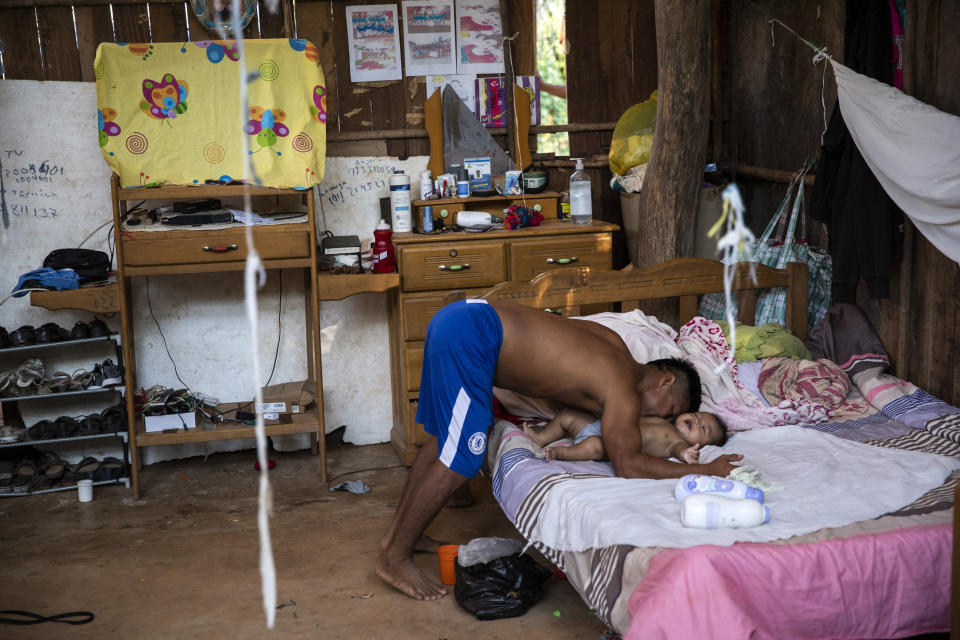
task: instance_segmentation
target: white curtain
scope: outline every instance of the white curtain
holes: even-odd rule
[[[866,162],[888,194],[929,241],[950,259],[960,263],[960,117],[945,113],[881,82],[857,73],[831,59],[836,78],[840,107],[845,123]]]

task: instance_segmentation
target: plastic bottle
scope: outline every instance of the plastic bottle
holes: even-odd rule
[[[430,170],[426,170],[421,173],[420,186],[420,199],[425,200],[431,197],[433,193],[433,182],[432,175]]]
[[[389,179],[391,202],[391,213],[395,232],[408,232],[412,231],[410,187],[410,178],[400,170],[394,170],[394,174]]]
[[[677,501],[681,502],[687,497],[694,494],[709,493],[737,499],[745,498],[754,500],[763,503],[764,499],[763,491],[739,481],[701,474],[688,474],[679,479],[675,487],[674,495]]]
[[[373,271],[376,273],[390,273],[394,271],[395,267],[394,249],[392,243],[392,231],[390,225],[382,218],[380,222],[375,228],[374,233],[373,260]]]
[[[584,170],[582,158],[576,158],[576,171],[570,176],[569,192],[571,223],[575,225],[586,225],[592,223],[592,195],[590,178]]]
[[[755,527],[770,521],[769,507],[751,499],[733,499],[714,494],[703,493],[690,495],[683,500],[680,513],[681,523],[686,527],[703,529]]]

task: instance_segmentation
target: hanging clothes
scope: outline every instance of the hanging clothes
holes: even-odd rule
[[[899,257],[902,238],[899,230],[903,214],[886,193],[866,162],[849,132],[839,99],[825,135],[817,168],[812,197],[811,215],[828,225],[833,266],[833,301],[855,303],[857,287],[862,276],[865,281],[871,298],[888,298],[892,265]],[[844,58],[848,68],[888,84],[894,80],[891,65],[892,47],[892,33],[889,8],[886,4],[870,0],[848,0]]]

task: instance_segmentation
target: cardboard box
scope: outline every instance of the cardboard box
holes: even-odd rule
[[[293,414],[302,413],[315,402],[314,384],[312,380],[303,380],[305,381],[289,382],[262,388],[263,403],[255,406],[256,413],[273,414]]]
[[[196,428],[198,423],[198,417],[196,412],[183,413],[155,416],[144,416],[145,428],[146,432],[161,432],[167,429],[172,429],[183,430],[184,426],[190,429]]]

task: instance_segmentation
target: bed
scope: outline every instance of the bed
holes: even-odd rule
[[[542,274],[528,283],[504,283],[482,294],[488,300],[506,300],[576,317],[584,304],[615,303],[620,310],[587,316],[618,331],[638,361],[671,355],[691,358],[704,378],[704,409],[718,411],[737,432],[723,448],[705,447],[702,462],[724,452],[751,452],[744,458],[772,483],[766,499],[773,515],[770,524],[751,530],[682,531],[672,497],[673,480],[628,480],[614,477],[609,463],[548,461],[517,424],[538,415],[535,405],[505,401],[508,414],[495,421],[488,450],[494,496],[523,537],[561,570],[596,615],[624,638],[894,638],[949,630],[954,491],[960,467],[960,410],[869,364],[873,354],[865,355],[840,408],[823,416],[798,405],[763,407],[738,379],[736,367],[721,367],[730,349],[711,321],[695,317],[698,294],[723,291],[723,265],[715,260],[679,259],[644,269],[629,267],[617,272],[572,268]],[[787,287],[786,326],[800,339],[807,338],[807,276],[805,266],[793,263],[783,270],[740,263],[734,278],[740,320],[752,319],[758,291],[773,286]],[[638,310],[646,299],[678,297],[679,332]],[[851,471],[862,481],[849,481]]]

